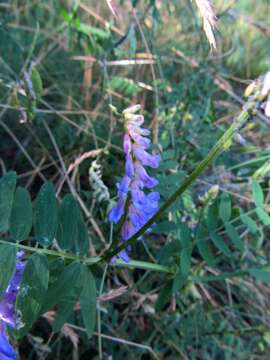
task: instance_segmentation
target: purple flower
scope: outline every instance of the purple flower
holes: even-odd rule
[[[149,148],[151,141],[147,136],[151,135],[149,130],[141,127],[144,121],[143,116],[135,114],[141,107],[137,105],[123,111],[126,132],[124,136],[123,145],[126,160],[125,169],[125,175],[120,184],[117,184],[118,192],[118,201],[109,214],[109,221],[116,223],[125,215],[124,222],[121,231],[121,241],[126,241],[133,235],[155,214],[158,209],[159,193],[155,192],[144,193],[143,188],[151,189],[157,185],[158,181],[153,177],[148,174],[144,166],[148,166],[152,168],[158,168],[160,160],[160,155],[151,154],[145,150]],[[118,256],[123,260],[127,262],[129,261],[128,253],[130,248],[122,251]],[[150,228],[146,231],[149,232]]]
[[[9,342],[7,337],[6,330],[7,326],[15,328],[16,324],[15,313],[15,308],[16,298],[20,288],[20,284],[23,273],[25,266],[25,262],[22,260],[25,252],[19,251],[17,254],[17,259],[15,272],[8,285],[0,302],[0,359],[7,360],[11,360],[16,359],[16,354]]]

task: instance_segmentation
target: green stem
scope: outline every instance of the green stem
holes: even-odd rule
[[[108,261],[123,250],[134,243],[141,236],[146,232],[149,227],[155,223],[158,218],[175,202],[179,196],[181,196],[186,190],[204,171],[212,161],[216,155],[224,149],[229,141],[232,139],[235,134],[245,123],[249,119],[250,113],[254,107],[254,105],[252,102],[238,117],[235,121],[212,148],[207,155],[199,164],[190,175],[183,183],[167,200],[155,214],[146,222],[144,226],[139,229],[130,239],[126,241],[115,249],[111,251],[107,251],[101,259],[100,261]]]
[[[75,255],[69,253],[51,250],[41,248],[37,248],[16,243],[9,242],[3,239],[0,239],[0,243],[4,244],[8,244],[15,247],[19,249],[25,250],[29,252],[34,252],[50,256],[58,257],[73,261],[79,261],[89,266],[95,265],[101,261],[101,257],[93,257],[89,258],[81,256]],[[141,261],[135,260],[131,260],[127,263],[120,259],[116,259],[115,263],[110,266],[124,267],[134,269],[141,269],[154,271],[159,272],[174,274],[174,270],[170,267],[148,262]]]
[[[131,260],[127,263],[120,259],[117,259],[115,265],[115,266],[128,268],[135,269],[141,269],[154,271],[168,273],[174,274],[174,271],[172,267],[165,266],[153,263],[135,260]]]

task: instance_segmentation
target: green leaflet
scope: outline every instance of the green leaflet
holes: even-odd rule
[[[61,204],[59,211],[59,223],[57,233],[57,241],[60,247],[66,250],[70,250],[77,253],[87,254],[89,246],[89,241],[87,229],[84,223],[83,218],[79,206],[77,202],[71,194],[67,194],[64,198]]]
[[[242,253],[245,249],[244,244],[242,240],[236,230],[234,226],[230,223],[231,215],[231,198],[229,194],[225,193],[221,195],[221,198],[219,210],[219,215],[223,222],[225,227],[226,233],[229,237],[236,248]],[[229,248],[222,238],[217,234],[213,233],[210,235],[212,240],[222,253],[229,257],[231,256],[231,253]]]
[[[156,301],[155,306],[156,311],[161,311],[169,300],[170,300],[171,296],[172,296],[173,286],[174,281],[170,280],[171,281],[167,282],[161,290]]]
[[[0,298],[6,289],[10,280],[12,277],[15,270],[16,258],[16,248],[13,246],[7,243],[8,244],[1,244],[0,247]]]
[[[162,234],[168,234],[168,233],[173,231],[177,229],[177,225],[175,223],[168,221],[164,221],[156,225],[153,229],[153,233]]]
[[[190,230],[186,224],[181,224],[179,228],[180,241],[178,243],[180,248],[176,248],[175,251],[174,255],[180,255],[180,264],[177,272],[173,281],[172,290],[173,294],[174,293],[180,290],[184,285],[185,284],[189,274],[191,265],[192,246],[192,242]]]
[[[190,248],[192,244],[191,243],[191,233],[189,228],[185,223],[181,224],[179,228],[180,232],[180,240],[181,246],[182,248],[186,248],[186,247]]]
[[[250,275],[254,277],[258,280],[265,282],[270,285],[270,272],[269,270],[265,270],[259,269],[253,268],[255,269],[249,269],[248,271]]]
[[[186,247],[182,249],[180,255],[180,268],[181,272],[184,276],[188,276],[190,270],[191,264],[191,257],[192,251],[191,247]]]
[[[44,299],[44,297],[48,287],[49,275],[49,270],[47,258],[46,256],[35,253],[28,259],[23,275],[19,292],[16,303],[16,313],[19,320],[17,335],[18,337],[22,337],[27,334],[28,330],[32,327],[33,322],[38,318]]]
[[[263,225],[268,226],[270,225],[270,216],[262,209],[264,208],[258,207],[256,209],[256,213],[259,219],[262,221]]]
[[[71,293],[73,293],[73,288],[78,282],[80,278],[81,270],[80,263],[76,262],[73,262],[66,267],[65,267],[59,276],[54,282],[54,283],[50,285],[44,299],[42,308],[40,313],[43,313],[51,309],[55,305],[65,301],[69,299]]]
[[[57,204],[56,200],[53,185],[49,182],[45,182],[41,188],[38,194],[34,210],[34,232],[38,242],[42,245],[46,246],[50,245],[55,237],[58,221],[58,215]]]
[[[209,266],[214,267],[216,266],[216,260],[206,240],[198,240],[197,242],[197,246],[200,254],[205,261]]]
[[[42,80],[40,75],[37,69],[34,66],[33,70],[32,68],[31,79],[33,87],[34,92],[37,98],[40,98],[42,94],[43,88]]]
[[[95,280],[90,270],[84,265],[82,265],[81,279],[82,283],[82,289],[79,300],[80,301],[81,311],[83,321],[88,337],[91,337],[95,328],[96,316],[96,287]]]
[[[179,255],[181,249],[181,245],[179,240],[173,240],[161,248],[157,255],[157,259],[161,264],[168,263],[168,262],[170,258],[176,256],[174,255]]]
[[[227,244],[225,243],[224,238],[219,235],[216,230],[218,225],[219,215],[223,214],[222,215],[223,219],[225,219],[229,218],[231,211],[228,207],[232,205],[228,197],[223,195],[220,206],[218,206],[218,201],[215,201],[210,207],[209,205],[207,216],[207,224],[210,238],[213,243],[218,250],[222,252],[225,256],[230,257],[232,254]]]
[[[263,225],[268,226],[270,225],[270,218],[266,211],[264,209],[264,196],[263,191],[260,185],[257,181],[257,180],[253,178],[252,183],[252,193],[253,197],[256,207],[255,211],[259,219],[262,221]]]
[[[252,193],[254,201],[257,207],[262,207],[264,203],[264,196],[263,191],[260,185],[255,178],[254,180],[253,178],[252,183]]]
[[[225,222],[229,221],[231,217],[231,199],[229,194],[225,193],[224,192],[221,196],[221,198],[219,210],[219,214],[221,219]]]
[[[180,270],[183,276],[183,277],[187,277],[189,273],[191,265],[192,245],[191,233],[189,227],[185,224],[181,224],[180,227],[180,241],[181,245],[180,258]]]
[[[30,196],[27,190],[18,186],[15,193],[13,204],[10,221],[10,229],[11,235],[14,240],[19,241],[25,240],[28,236],[31,230],[32,226],[32,205]]]
[[[242,240],[237,232],[235,228],[231,223],[228,222],[224,224],[227,233],[234,245],[239,251],[244,252],[245,248],[244,244]]]
[[[90,241],[89,240],[88,230],[86,225],[83,219],[83,217],[80,210],[79,209],[80,213],[77,225],[78,229],[78,240],[75,247],[73,249],[74,252],[80,254],[87,255],[89,250]]]
[[[78,229],[77,225],[79,210],[78,205],[74,198],[71,194],[67,194],[63,199],[59,209],[59,223],[57,233],[57,241],[61,249],[71,250],[77,242],[78,238]]]
[[[110,32],[97,27],[94,27],[84,23],[78,23],[76,27],[78,31],[88,36],[95,36],[99,39],[104,40],[108,39],[110,36]]]
[[[245,214],[241,214],[241,219],[243,223],[244,224],[248,227],[249,231],[253,234],[256,235],[260,230],[257,225],[255,221],[249,216]]]
[[[232,254],[229,248],[222,237],[214,231],[210,231],[210,237],[214,244],[224,255],[228,257],[232,256]]]
[[[53,332],[57,332],[60,331],[65,322],[67,322],[70,316],[73,312],[75,306],[79,298],[80,294],[82,290],[81,280],[79,277],[76,282],[71,285],[70,283],[69,288],[69,289],[65,294],[64,296],[61,296],[61,300],[57,303],[57,312],[52,326]]]
[[[209,231],[215,230],[217,228],[219,219],[219,206],[218,201],[215,201],[213,204],[208,207],[207,218],[207,226]]]
[[[0,180],[0,232],[6,232],[9,228],[9,222],[11,214],[14,194],[15,189],[16,185],[16,179],[17,177],[15,172],[7,172]]]
[[[197,237],[196,244],[199,252],[202,257],[210,267],[215,267],[216,263],[216,259],[215,259],[211,249],[206,239],[207,239],[207,232],[201,223],[197,231]]]
[[[261,228],[259,228],[254,220],[249,216],[245,214],[241,214],[241,220],[245,226],[246,226],[253,236],[251,240],[251,245],[257,249],[260,249],[262,245],[264,238],[263,232]]]
[[[187,275],[184,274],[180,271],[179,270],[175,277],[173,283],[172,290],[172,294],[173,294],[182,289],[182,288],[185,284],[187,280]]]

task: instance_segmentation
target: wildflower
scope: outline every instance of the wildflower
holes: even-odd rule
[[[24,253],[21,251],[17,253],[17,259],[15,273],[11,279],[9,284],[0,302],[0,359],[7,360],[16,360],[16,354],[14,350],[10,344],[7,337],[6,330],[7,326],[14,328],[16,327],[15,308],[16,298],[20,288],[20,284],[25,265],[25,264],[22,260]]]
[[[140,105],[135,105],[123,111],[126,132],[123,141],[123,145],[125,156],[125,175],[117,186],[117,190],[118,201],[109,214],[109,221],[117,224],[124,215],[124,219],[121,231],[121,241],[126,241],[133,235],[155,214],[158,209],[158,204],[160,196],[158,192],[151,192],[146,193],[144,189],[150,190],[158,184],[158,181],[147,173],[145,167],[158,168],[160,160],[160,155],[150,154],[147,150],[152,142],[149,140],[150,130],[141,127],[144,121],[144,117],[135,113],[140,109]],[[131,249],[127,247],[127,251],[123,250],[118,256],[128,263],[129,259],[127,252]]]

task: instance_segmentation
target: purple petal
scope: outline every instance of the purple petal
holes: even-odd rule
[[[128,176],[125,176],[121,181],[121,182],[117,184],[118,194],[118,196],[121,196],[123,194],[127,194],[129,190],[129,187],[131,180]]]
[[[157,192],[152,192],[148,194],[147,197],[150,202],[158,202],[160,199],[160,194]]]
[[[125,221],[125,223],[124,223],[121,231],[121,235],[123,240],[128,240],[131,236],[132,229],[132,225],[129,221]]]
[[[123,109],[123,114],[133,114],[140,110],[141,109],[141,105],[139,104],[135,104],[137,105],[133,105],[128,108],[124,110]],[[137,116],[139,115],[135,115],[133,116]]]
[[[14,317],[14,310],[16,298],[16,295],[13,300],[13,304],[12,302],[7,302],[6,299],[3,299],[0,304],[0,320],[12,327],[14,328],[15,324]]]
[[[129,134],[135,143],[139,144],[140,145],[144,148],[148,148],[149,147],[151,142],[150,139],[147,138],[141,135],[149,135],[148,134],[147,130],[146,133],[147,134],[143,134],[146,132],[141,130],[144,130],[135,126],[129,126],[128,128]],[[148,129],[143,129],[146,130]]]
[[[128,263],[130,260],[130,259],[126,251],[127,250],[122,250],[118,255],[124,262]]]
[[[0,359],[3,360],[16,360],[16,354],[14,350],[10,344],[7,337],[6,332],[5,326],[2,323],[0,326]]]
[[[132,146],[130,138],[126,133],[124,136],[123,145],[124,151],[126,155],[129,154],[130,154]]]
[[[130,154],[126,154],[126,162],[125,167],[126,175],[130,178],[132,178],[134,175],[134,168],[132,158]]]
[[[25,253],[21,251],[17,253],[17,259],[15,272],[8,285],[0,302],[0,320],[11,327],[15,327],[15,304],[17,295],[20,288],[20,284],[23,273],[25,266],[25,262],[21,261]]]
[[[137,161],[135,164],[135,167],[138,174],[139,178],[145,187],[149,188],[153,188],[154,187],[158,184],[158,180],[148,175],[146,171],[142,165]]]
[[[133,203],[140,202],[140,203],[144,201],[145,197],[145,196],[144,192],[140,189],[141,182],[135,181],[133,181],[131,185],[131,195],[132,201]]]
[[[150,139],[147,138],[139,135],[135,135],[137,136],[133,136],[133,138],[136,144],[140,145],[142,148],[147,149],[150,145],[151,142]]]
[[[131,137],[138,135],[149,136],[151,133],[151,131],[147,129],[143,128],[142,128],[135,123],[131,123],[131,121],[127,126],[128,131]]]
[[[131,116],[128,122],[128,125],[133,124],[131,125],[137,126],[138,126],[138,127],[144,123],[144,116],[139,114],[138,114]]]
[[[138,212],[138,211],[135,206],[131,205],[130,208],[130,219],[132,223],[134,226],[139,228],[143,226],[146,223],[147,219],[146,217],[145,217],[143,212]]]
[[[158,155],[153,155],[146,152],[143,148],[136,144],[135,144],[133,148],[134,148],[134,153],[137,160],[141,161],[143,165],[153,167],[151,168],[156,168],[159,166],[160,160],[160,156]]]
[[[129,236],[129,231],[130,231],[129,229],[130,225],[129,227],[129,222],[127,221],[125,221],[121,230],[121,235],[123,240],[128,240]]]
[[[109,221],[112,222],[117,223],[121,218],[124,214],[125,203],[126,201],[126,196],[122,196],[124,197],[120,197],[117,203],[112,209],[109,214]]]
[[[159,206],[158,201],[160,196],[159,193],[155,192],[154,192],[144,196],[143,200],[135,201],[133,203],[137,210],[139,210],[141,214],[142,214],[148,219],[158,210]]]

